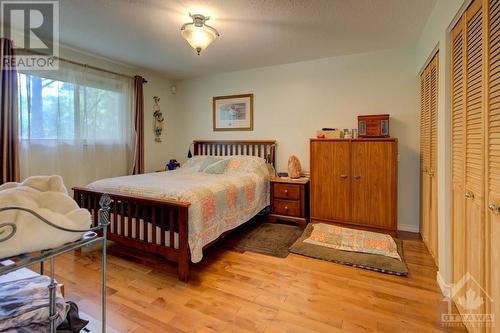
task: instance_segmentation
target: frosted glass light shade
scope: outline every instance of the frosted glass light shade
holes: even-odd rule
[[[198,55],[199,55],[201,51],[208,47],[219,35],[218,31],[214,28],[206,24],[210,17],[199,14],[190,15],[191,19],[192,17],[193,22],[184,24],[181,28],[181,33],[183,38],[189,43],[191,47],[195,49]]]
[[[212,43],[217,37],[217,33],[212,29],[208,27],[204,26],[199,27],[194,25],[190,25],[185,27],[181,32],[183,38],[189,43],[192,48],[196,50],[198,55]]]

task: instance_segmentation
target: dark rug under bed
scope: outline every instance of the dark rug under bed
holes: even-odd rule
[[[290,252],[310,257],[333,262],[390,274],[404,276],[408,275],[408,269],[404,259],[402,241],[398,239],[394,239],[396,243],[398,253],[402,260],[380,255],[339,250],[335,249],[303,242],[306,239],[310,236],[313,229],[313,224],[308,224],[302,235],[290,248]]]

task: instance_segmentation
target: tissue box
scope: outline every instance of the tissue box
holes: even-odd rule
[[[327,131],[323,130],[319,130],[316,132],[316,136],[317,138],[330,139],[337,139],[341,138],[340,132],[341,131],[337,129],[335,130],[329,130]]]

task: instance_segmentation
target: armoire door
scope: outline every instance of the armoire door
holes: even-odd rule
[[[368,225],[373,228],[389,229],[396,230],[396,225],[395,206],[397,201],[395,197],[396,193],[397,172],[396,169],[397,143],[393,141],[361,141],[352,141],[351,149],[352,163],[351,161],[352,175],[352,223],[362,225]]]
[[[472,275],[473,279],[468,280],[468,289],[474,291],[478,296],[482,293],[481,288],[484,284],[485,275],[484,270],[485,241],[484,216],[484,158],[485,154],[484,139],[484,54],[484,42],[483,29],[484,15],[482,5],[482,0],[475,0],[466,11],[465,20],[466,41],[465,74],[465,93],[466,99],[465,106],[465,194],[465,219],[467,237],[466,248],[467,271]],[[473,309],[467,309],[470,314],[484,314],[484,304]],[[485,327],[472,323],[467,327],[474,332],[483,332]]]
[[[453,264],[452,283],[458,283],[466,273],[466,241],[465,212],[464,184],[465,142],[465,137],[464,128],[465,124],[464,103],[465,102],[464,89],[464,18],[461,18],[451,32],[451,62],[452,66],[451,77],[451,85],[452,89],[451,93],[452,123],[452,137],[451,141],[452,145],[452,206]]]
[[[487,97],[488,104],[487,131],[487,188],[486,203],[488,207],[486,214],[487,246],[488,246],[487,253],[489,254],[488,267],[488,291],[490,298],[487,299],[487,313],[493,314],[496,320],[494,328],[490,329],[490,332],[498,332],[500,329],[500,253],[499,249],[500,239],[500,54],[499,50],[500,46],[500,1],[489,1],[489,6],[488,10],[489,14],[488,27],[489,36],[488,51],[488,63],[489,69],[487,77],[489,95]]]
[[[350,196],[350,141],[334,141],[311,141],[311,183],[310,187],[311,195],[311,218],[321,220],[349,221],[351,217],[350,212],[350,203],[348,199]]]

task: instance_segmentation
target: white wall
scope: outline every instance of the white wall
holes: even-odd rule
[[[195,139],[274,139],[278,140],[277,157],[277,171],[286,171],[288,158],[292,153],[299,157],[304,170],[309,170],[309,138],[315,137],[315,131],[324,127],[357,128],[357,114],[391,113],[391,135],[399,139],[400,154],[398,211],[400,228],[418,231],[419,195],[419,151],[417,100],[417,78],[414,71],[415,57],[414,47],[330,58],[240,71],[176,82],[177,92],[175,96],[176,120],[176,142],[174,155],[181,160],[185,158],[190,142]],[[254,93],[254,132],[212,132],[212,96]]]
[[[435,50],[439,49],[439,76],[438,99],[438,214],[439,251],[439,280],[446,284],[451,281],[451,188],[451,129],[450,98],[449,94],[450,88],[450,70],[449,29],[452,22],[467,0],[438,0],[423,30],[416,47],[416,72],[417,76],[426,65]]]
[[[63,47],[60,51],[60,57],[95,66],[116,72],[129,75],[142,75],[148,82],[144,84],[144,101],[145,113],[144,118],[145,135],[144,139],[145,149],[145,172],[152,172],[164,168],[165,164],[170,158],[174,143],[174,136],[173,132],[175,123],[172,120],[174,116],[173,96],[170,92],[171,83],[167,78],[162,75],[149,70],[135,67],[125,64],[116,62],[90,54],[75,50]],[[153,96],[160,96],[160,107],[165,119],[162,142],[158,143],[154,141],[153,123]]]

